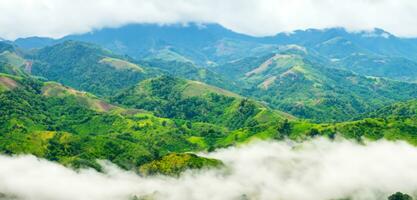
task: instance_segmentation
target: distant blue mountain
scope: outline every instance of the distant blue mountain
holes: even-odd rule
[[[217,24],[208,24],[200,25],[196,24],[182,25],[178,24],[162,26],[155,24],[134,24],[116,28],[105,28],[87,33],[76,35],[70,35],[57,40],[46,38],[34,37],[17,39],[15,42],[18,46],[25,48],[40,48],[44,46],[53,44],[68,40],[74,40],[95,43],[121,54],[127,54],[135,58],[141,57],[151,50],[163,48],[167,46],[171,46],[177,49],[186,49],[190,51],[208,46],[223,38],[232,38],[240,40],[251,40],[252,37],[245,35],[236,33],[225,28]]]
[[[223,27],[217,24],[205,24],[201,25],[192,23],[187,25],[176,24],[172,25],[142,24],[133,24],[124,26],[117,28],[105,28],[87,33],[76,35],[70,35],[60,39],[56,40],[49,38],[34,37],[17,39],[15,42],[18,46],[25,48],[38,48],[66,40],[76,40],[95,43],[118,53],[127,54],[133,57],[139,57],[145,54],[150,50],[158,49],[163,47],[170,46],[178,49],[192,51],[200,51],[215,44],[220,40],[227,39],[235,41],[274,45],[295,44],[314,49],[322,50],[326,52],[330,48],[345,48],[349,54],[353,51],[361,53],[371,53],[395,56],[404,56],[416,59],[417,39],[409,39],[399,38],[381,29],[374,29],[373,31],[349,32],[342,28],[296,30],[292,33],[280,33],[274,36],[266,37],[255,37],[234,32]],[[323,48],[323,43],[328,46]],[[345,44],[351,42],[351,46]]]
[[[30,37],[26,38],[19,38],[13,42],[21,48],[29,49],[36,48],[40,48],[58,43],[58,40],[55,40],[51,38],[43,37]]]
[[[319,59],[329,60],[327,65],[353,71],[364,75],[379,76],[403,80],[417,80],[417,52],[417,39],[399,38],[381,29],[376,29],[369,31],[350,32],[342,28],[316,29],[298,30],[291,33],[279,33],[273,36],[263,37],[257,37],[236,33],[217,24],[198,24],[193,23],[186,25],[177,24],[171,25],[143,24],[132,24],[116,28],[105,28],[84,34],[70,35],[56,40],[49,38],[36,37],[17,39],[14,43],[18,46],[25,48],[39,48],[69,40],[73,40],[94,43],[119,54],[125,54],[139,60],[144,59],[151,60],[155,58],[164,60],[164,54],[169,61],[175,60],[180,62],[185,61],[191,61],[197,66],[202,67],[223,65],[235,60],[247,57],[258,57],[281,52],[290,45],[305,49],[309,55],[313,55]]]

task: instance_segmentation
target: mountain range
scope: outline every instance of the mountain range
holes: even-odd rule
[[[236,33],[215,24],[201,24],[175,25],[134,24],[116,28],[106,28],[83,34],[66,36],[60,39],[34,37],[0,42],[0,110],[1,152],[9,154],[29,153],[73,167],[92,167],[101,171],[96,159],[108,159],[124,169],[131,169],[143,174],[159,173],[177,175],[184,169],[222,166],[221,162],[195,155],[189,152],[207,151],[260,139],[285,139],[302,140],[321,135],[333,138],[339,135],[358,140],[365,138],[373,140],[384,138],[394,140],[404,140],[417,145],[416,129],[417,63],[417,40],[400,38],[380,29],[370,31],[352,32],[339,28],[321,30],[311,29],[265,37],[257,37]],[[171,162],[173,158],[185,161],[179,163]]]
[[[414,83],[417,72],[417,58],[412,52],[417,51],[417,43],[415,39],[399,38],[381,29],[375,29],[371,31],[349,32],[342,28],[336,28],[320,30],[314,29],[301,30],[290,33],[280,33],[274,36],[257,37],[235,33],[216,24],[197,24],[160,26],[152,24],[133,24],[117,28],[106,28],[84,34],[67,36],[60,39],[42,38],[25,38],[14,41],[15,45],[28,49],[38,48],[54,44],[53,48],[42,48],[36,55],[52,53],[69,44],[64,41],[81,41],[95,44],[119,55],[123,55],[128,61],[149,69],[150,73],[163,73],[187,79],[195,80],[226,89],[264,102],[274,108],[282,110],[296,116],[319,122],[342,121],[354,118],[357,114],[362,114],[397,101],[407,100],[415,97]],[[128,86],[147,75],[127,72],[131,77],[119,75],[133,81],[121,80]],[[38,71],[39,62],[34,63],[35,74],[59,81],[58,77],[52,78],[53,74]],[[104,82],[122,88],[124,87],[110,80]],[[100,87],[93,83],[87,82],[88,87]],[[99,78],[106,79],[105,71]],[[73,87],[77,85],[63,82]],[[401,95],[394,94],[398,89]],[[86,86],[79,88],[86,90]],[[77,56],[72,58],[78,60]]]

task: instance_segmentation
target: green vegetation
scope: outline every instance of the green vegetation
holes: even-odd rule
[[[20,56],[13,52],[7,51],[3,51],[5,52],[0,53],[0,61],[2,61],[11,65],[12,66],[21,67],[26,64],[26,60]]]
[[[384,107],[375,111],[368,113],[361,117],[367,117],[371,118],[380,117],[392,116],[403,117],[409,117],[416,116],[417,114],[417,100],[409,100],[411,101],[401,102],[395,103]]]
[[[15,51],[15,47],[11,44],[1,41],[0,42],[0,52],[4,52],[6,51],[13,52]]]
[[[144,60],[142,64],[152,68],[161,70],[165,74],[173,76],[206,83],[215,86],[235,91],[239,91],[239,86],[238,88],[237,83],[230,79],[225,78],[222,74],[216,73],[209,69],[205,68],[197,67],[194,63],[184,59],[174,59],[170,57],[166,58],[162,58],[158,57],[158,58],[151,57]]]
[[[144,72],[144,69],[137,65],[121,59],[105,57],[98,62],[101,63],[107,64],[115,68],[121,70],[128,69],[140,72]]]
[[[29,52],[22,53],[12,45],[0,42],[0,152],[8,154],[21,154],[28,153],[73,167],[91,167],[100,170],[97,159],[108,160],[125,169],[131,169],[143,174],[179,175],[184,170],[221,166],[220,161],[196,156],[190,152],[211,151],[219,148],[246,143],[258,139],[286,139],[303,140],[320,135],[335,138],[339,136],[359,141],[380,139],[401,140],[417,145],[417,100],[417,84],[395,81],[382,78],[363,76],[349,71],[344,64],[351,63],[352,70],[364,75],[376,75],[401,80],[411,80],[407,73],[414,70],[414,61],[392,57],[368,55],[360,60],[352,53],[367,52],[357,46],[347,45],[332,51],[335,45],[345,44],[345,39],[333,39],[323,42],[312,50],[298,45],[258,45],[252,42],[241,43],[237,40],[223,38],[211,46],[200,46],[207,56],[198,51],[187,52],[183,49],[163,48],[139,61],[127,57],[115,55],[109,51],[88,43],[69,41]],[[361,68],[361,64],[372,62],[375,69],[380,59],[388,59],[381,72],[371,73]],[[408,63],[399,74],[395,74],[392,67],[397,63]],[[353,55],[345,57],[347,51]],[[327,56],[318,54],[324,52]]]
[[[177,152],[196,150],[197,146],[190,143],[186,139],[189,133],[182,130],[171,120],[159,118],[147,113],[126,111],[118,113],[108,112],[97,112],[82,105],[76,95],[62,95],[54,96],[50,94],[46,96],[42,93],[45,89],[50,87],[50,83],[43,83],[33,79],[14,79],[20,86],[0,93],[0,127],[2,134],[0,138],[0,150],[5,153],[12,154],[29,153],[75,167],[89,166],[99,169],[95,159],[107,159],[124,168],[133,168],[172,151]]]
[[[388,112],[388,107],[386,108],[382,108],[374,113],[385,113],[387,114],[372,118],[366,118],[354,121],[328,124],[314,124],[303,121],[296,121],[291,123],[292,131],[290,137],[294,139],[304,139],[307,137],[313,137],[319,135],[324,135],[334,139],[337,135],[347,138],[353,139],[361,142],[363,139],[374,140],[382,139],[382,138],[390,140],[402,140],[414,145],[417,145],[417,115],[406,114],[406,115],[397,114],[394,109],[392,112]]]
[[[159,159],[143,165],[139,168],[140,174],[149,175],[160,174],[174,176],[178,176],[182,172],[188,169],[197,169],[217,167],[224,166],[220,160],[204,158],[198,156],[194,154],[187,153],[183,154],[171,153]]]
[[[215,124],[227,127],[233,129],[243,128],[251,123],[259,123],[260,121],[256,120],[257,114],[273,115],[272,119],[281,119],[280,113],[276,112],[265,113],[267,112],[260,112],[268,108],[256,102],[242,98],[238,95],[224,90],[197,82],[180,79],[167,76],[146,80],[136,86],[124,91],[112,98],[113,102],[134,108],[147,110],[152,112],[161,117],[189,120],[195,122],[203,122]],[[260,122],[263,123],[272,123],[277,120],[272,120],[269,122]]]
[[[298,117],[308,119],[317,122],[336,122],[348,120],[365,113],[395,102],[407,100],[417,97],[417,85],[409,83],[400,82],[379,78],[361,76],[347,71],[324,67],[321,62],[301,53],[294,54],[290,53],[281,53],[257,60],[252,60],[252,68],[242,68],[246,71],[240,71],[237,76],[246,88],[243,95],[251,96],[268,103],[271,107],[288,112]],[[258,64],[254,66],[254,61],[258,61]],[[238,64],[233,66],[242,66]]]
[[[64,98],[68,96],[72,96],[77,101],[79,105],[89,109],[94,110],[100,112],[110,111],[123,110],[123,109],[116,106],[110,104],[104,101],[99,99],[93,95],[90,94],[85,92],[81,92],[71,88],[67,87],[55,82],[46,82],[42,88],[42,95],[49,97],[59,97]]]
[[[4,63],[0,61],[0,73],[2,73],[12,75],[20,76],[24,76],[28,75],[21,69],[22,68],[16,67],[7,63]]]
[[[108,51],[94,45],[80,42],[69,41],[53,46],[43,48],[29,58],[34,59],[32,70],[32,74],[44,77],[49,80],[59,82],[65,85],[81,90],[87,91],[97,95],[109,95],[113,94],[118,90],[134,85],[140,80],[144,79],[147,75],[142,68],[134,64],[124,60],[120,57],[115,55]]]
[[[157,117],[146,111],[135,109],[127,109],[109,104],[88,93],[82,92],[51,82],[43,82],[29,77],[25,78],[6,75],[1,75],[1,86],[6,90],[1,90],[0,97],[0,151],[7,154],[24,154],[28,153],[74,167],[92,167],[100,171],[100,165],[96,163],[96,159],[107,159],[125,169],[139,169],[141,165],[163,157],[171,153],[183,153],[193,151],[208,151],[246,140],[242,137],[255,137],[259,133],[272,135],[277,133],[276,128],[271,128],[279,125],[280,115],[245,99],[224,96],[220,94],[212,94],[210,89],[203,97],[195,96],[187,97],[203,103],[194,105],[195,110],[211,111],[204,106],[229,106],[223,117],[224,122],[215,118],[216,109],[201,117],[197,115],[184,115],[184,110],[178,108],[172,119]],[[186,166],[173,166],[176,173],[185,167],[199,168],[216,164],[213,160],[187,155],[173,154]],[[164,89],[152,91],[160,100],[169,101],[164,96]],[[162,77],[145,81],[146,83],[158,80],[173,79],[170,81],[188,82],[184,80]],[[193,106],[193,100],[187,106]],[[151,171],[158,170],[152,167]],[[106,104],[104,109],[102,104]]]
[[[391,140],[404,140],[414,145],[417,145],[417,118],[416,101],[407,101],[409,102],[398,103],[379,109],[364,116],[368,117],[357,121],[339,123],[334,125],[330,129],[335,133],[339,133],[348,138],[354,138],[359,140],[363,137],[374,140],[384,138]]]
[[[25,72],[25,67],[27,63],[25,59],[19,54],[19,56],[14,46],[1,42],[0,43],[0,73],[2,73],[19,76],[24,76],[28,75]]]
[[[150,55],[146,56],[143,60],[147,61],[156,62],[158,61],[163,62],[163,61],[168,62],[173,61],[181,63],[187,63],[194,64],[193,61],[178,53],[168,47],[155,51],[157,52],[152,52]]]
[[[54,82],[45,82],[29,77],[20,77],[2,74],[0,78],[0,133],[0,151],[7,154],[17,154],[28,153],[74,167],[91,167],[101,170],[96,159],[107,159],[126,169],[136,169],[145,173],[179,174],[185,168],[200,168],[214,163],[209,159],[201,158],[182,153],[198,151],[211,151],[217,148],[249,142],[255,139],[282,139],[286,137],[301,140],[318,135],[324,135],[333,138],[337,135],[358,140],[365,138],[374,140],[382,138],[393,140],[404,140],[417,145],[417,116],[414,111],[415,102],[396,104],[371,113],[376,118],[368,118],[355,121],[329,124],[313,124],[309,122],[295,119],[290,115],[273,110],[255,101],[246,99],[233,93],[197,82],[165,76],[146,80],[133,87],[126,89],[110,100],[118,105],[113,105],[86,92],[81,92]],[[410,111],[405,114],[402,110]]]
[[[388,200],[412,200],[413,198],[407,194],[404,194],[400,192],[398,192],[388,197]]]
[[[417,97],[417,84],[393,81],[387,79],[363,76],[344,70],[335,69],[336,64],[328,62],[316,52],[309,52],[306,48],[296,45],[281,46],[276,50],[272,50],[267,46],[252,52],[250,56],[241,58],[208,68],[199,67],[181,51],[167,47],[148,54],[141,62],[136,62],[129,58],[115,55],[108,51],[87,43],[68,41],[50,47],[46,47],[25,57],[33,60],[32,74],[43,77],[80,90],[86,91],[98,96],[111,99],[115,99],[114,95],[120,94],[120,90],[124,90],[132,87],[143,80],[165,74],[197,81],[190,85],[189,93],[194,93],[205,86],[211,85],[233,91],[242,96],[251,97],[267,104],[271,107],[314,122],[339,122],[354,119],[364,114],[393,103],[412,99]],[[151,111],[156,111],[158,116],[171,117],[179,117],[154,108],[153,102],[139,100],[139,104],[151,104],[134,107],[144,108]],[[19,69],[8,67],[7,73],[19,75]],[[115,101],[132,107],[130,103]],[[229,44],[230,40],[226,40],[221,44]],[[198,82],[207,83],[196,86]],[[233,93],[223,94],[229,96]]]
[[[18,77],[16,77],[4,75],[1,74],[0,79],[0,92],[2,91],[6,91],[11,90],[19,86],[19,84],[13,79]]]
[[[406,58],[400,57],[384,56],[380,56],[365,54],[354,54],[341,60],[338,60],[335,64],[339,67],[346,70],[350,70],[359,74],[370,76],[384,77],[396,80],[405,81],[416,81],[417,73],[417,62]]]

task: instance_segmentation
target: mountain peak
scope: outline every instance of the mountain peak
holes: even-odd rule
[[[388,39],[392,37],[396,37],[395,36],[388,32],[382,29],[378,28],[375,28],[371,31],[362,31],[361,33],[362,37],[378,37]]]

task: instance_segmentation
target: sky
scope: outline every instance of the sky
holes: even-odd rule
[[[248,145],[219,150],[204,156],[220,159],[225,163],[226,167],[221,169],[217,169],[187,172],[178,178],[158,176],[154,177],[142,177],[132,172],[122,170],[107,162],[101,162],[104,167],[104,173],[99,173],[90,169],[75,171],[53,162],[48,161],[27,155],[22,155],[13,157],[0,155],[0,192],[12,199],[23,200],[41,199],[46,200],[99,200],[130,199],[134,196],[140,197],[151,196],[158,200],[195,200],[212,199],[219,200],[242,199],[243,195],[251,199],[274,200],[320,200],[339,199],[349,197],[353,200],[381,200],[398,191],[416,196],[417,192],[417,148],[403,142],[390,142],[382,140],[365,145],[346,140],[332,141],[321,138],[301,143],[296,143],[288,141],[270,141],[256,142]]]
[[[317,28],[344,27],[351,31],[370,30],[376,27],[381,28],[398,36],[405,37],[417,37],[417,0],[411,0],[273,0],[141,0],[0,0],[0,37],[11,40],[19,37],[38,36],[44,36],[57,38],[74,33],[82,33],[105,27],[116,27],[131,23],[156,23],[163,24],[195,22],[200,23],[218,23],[234,31],[258,36],[273,35],[279,32],[290,32],[297,29]]]

